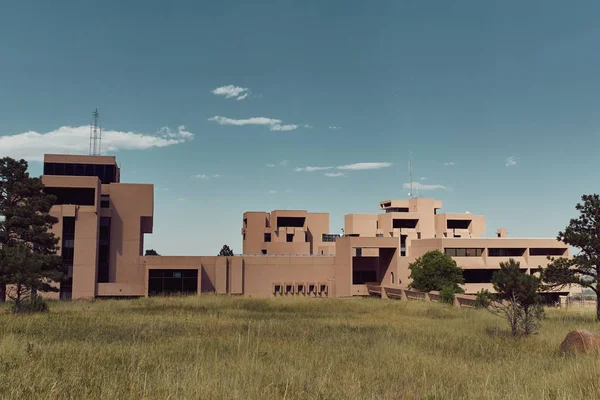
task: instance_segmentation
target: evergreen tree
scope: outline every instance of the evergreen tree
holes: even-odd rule
[[[227,245],[223,245],[223,246],[218,255],[219,256],[234,256],[233,250]]]
[[[582,203],[576,204],[576,209],[580,214],[578,218],[571,219],[564,231],[559,232],[557,239],[579,249],[579,253],[570,258],[551,258],[551,263],[542,272],[542,279],[549,289],[559,289],[567,285],[576,284],[594,291],[597,297],[596,318],[600,322],[600,288],[598,284],[600,280],[600,194],[582,195]]]
[[[51,282],[60,282],[64,275],[64,270],[60,257],[56,255],[59,239],[49,230],[59,220],[48,213],[55,201],[54,197],[43,192],[43,184],[40,178],[32,178],[27,171],[28,165],[26,161],[4,157],[0,161],[0,285],[5,294],[15,301],[15,308],[18,312],[21,301],[38,291],[59,291]],[[12,289],[6,294],[6,285],[10,285]]]

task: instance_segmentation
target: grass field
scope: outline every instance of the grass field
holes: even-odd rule
[[[538,335],[516,340],[506,335],[507,329],[503,321],[485,311],[454,308],[437,304],[369,299],[324,300],[314,299],[276,299],[264,300],[210,296],[52,303],[50,314],[26,316],[0,315],[0,398],[113,399],[155,398],[160,399],[450,399],[592,399],[600,394],[600,358],[596,356],[562,357],[555,351],[568,331],[579,327],[600,332],[600,325],[593,322],[593,310],[572,311],[550,310]]]

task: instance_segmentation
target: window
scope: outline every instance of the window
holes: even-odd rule
[[[261,250],[262,254],[266,255],[267,254],[267,250],[265,249],[263,249]]]
[[[376,237],[384,237],[383,233],[378,233],[377,232]]]
[[[101,217],[99,223],[99,241],[98,256],[97,283],[105,283],[109,282],[110,258],[110,248],[111,226],[111,217]]]
[[[394,219],[393,222],[393,227],[394,229],[401,228],[408,228],[412,229],[416,228],[418,223],[418,219]]]
[[[356,248],[356,257],[362,257],[362,248]]]
[[[44,175],[54,175],[77,176],[96,176],[104,184],[108,184],[117,182],[117,169],[116,165],[94,164],[84,164],[62,163],[44,163]]]
[[[325,242],[335,242],[337,238],[338,238],[342,236],[339,234],[322,234],[322,241]]]
[[[493,257],[522,257],[524,254],[526,249],[522,248],[489,248],[488,251],[488,256]]]
[[[248,223],[247,218],[244,218],[243,221],[243,227],[246,228],[247,228],[248,224],[246,223]]]
[[[447,254],[453,257],[481,257],[483,253],[483,249],[479,248],[445,248],[444,251]]]
[[[529,250],[531,256],[563,256],[566,252],[566,248],[532,248]]]
[[[293,242],[293,240],[294,234],[286,234],[286,242]]]
[[[391,283],[393,284],[395,283],[394,278],[394,272],[391,272]]]
[[[471,222],[471,220],[447,220],[447,229],[469,229]]]
[[[283,227],[304,227],[305,219],[305,217],[278,217],[277,220],[277,226],[278,228]]]
[[[375,282],[377,281],[376,272],[375,270],[366,270],[362,271],[358,270],[360,271],[353,271],[353,284],[362,284]]]
[[[388,208],[387,210],[386,208],[386,213],[397,212],[409,212],[409,208]]]
[[[48,194],[52,195],[56,197],[56,205],[72,204],[73,205],[87,205],[91,206],[95,205],[95,188],[77,188],[55,187],[47,187],[43,190]]]
[[[198,289],[198,269],[182,270],[155,270],[153,269],[149,271],[148,291],[150,296],[171,293],[197,293]]]
[[[264,242],[271,242],[271,233],[264,233]]]
[[[110,207],[110,203],[109,196],[110,195],[104,194],[101,195],[100,204],[101,208],[108,208]]]

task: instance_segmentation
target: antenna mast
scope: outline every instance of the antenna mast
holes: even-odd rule
[[[409,163],[409,167],[410,185],[410,189],[409,196],[411,199],[414,198],[413,193],[413,180],[412,161],[412,151],[410,154]]]
[[[99,119],[99,113],[97,109],[91,114],[93,115],[92,122],[90,129],[90,147],[89,154],[93,156],[101,155],[101,129]]]

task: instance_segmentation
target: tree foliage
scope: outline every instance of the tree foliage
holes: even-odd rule
[[[152,249],[147,249],[145,252],[145,256],[158,256],[160,255],[156,250]]]
[[[598,285],[600,277],[600,195],[595,194],[581,196],[581,202],[574,207],[580,214],[578,218],[572,218],[564,231],[559,232],[557,239],[579,249],[579,253],[570,258],[551,258],[551,262],[542,272],[542,279],[549,289],[559,289],[570,284],[576,284],[594,291],[597,297],[596,318],[600,321],[600,289]]]
[[[459,285],[464,283],[462,270],[450,256],[437,250],[427,252],[408,266],[411,272],[409,277],[412,281],[409,287],[423,292],[436,291],[441,291],[444,289],[453,293],[464,293],[464,291]]]
[[[227,245],[223,245],[218,255],[219,256],[233,256],[234,254],[232,249]]]
[[[5,289],[7,284],[12,287],[6,294],[14,301],[17,311],[22,300],[39,291],[46,292],[60,290],[51,283],[58,282],[64,277],[64,270],[60,257],[56,255],[59,239],[49,230],[59,220],[48,213],[55,201],[54,197],[44,193],[42,179],[30,177],[27,171],[28,163],[24,160],[16,160],[6,157],[0,160],[0,286]]]
[[[539,322],[543,316],[543,308],[540,302],[541,300],[539,293],[541,286],[541,281],[538,277],[524,273],[520,267],[520,263],[511,258],[508,262],[500,263],[500,270],[495,272],[492,277],[492,283],[496,294],[486,294],[490,297],[489,310],[507,320],[510,326],[512,335],[515,336],[522,334],[528,335],[534,332],[539,326]],[[485,296],[484,292],[479,292],[482,293],[479,297],[483,298]]]

